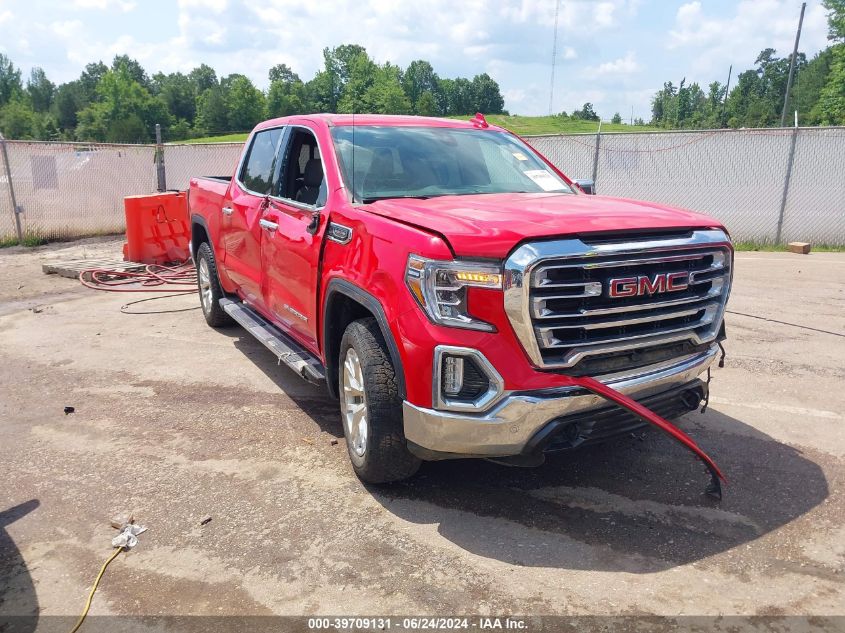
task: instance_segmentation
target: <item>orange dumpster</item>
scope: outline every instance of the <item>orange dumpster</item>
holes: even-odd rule
[[[124,199],[126,222],[126,242],[123,248],[124,260],[150,264],[160,264],[186,261],[189,257],[190,226],[188,216],[186,192],[165,192],[156,194],[129,196]]]

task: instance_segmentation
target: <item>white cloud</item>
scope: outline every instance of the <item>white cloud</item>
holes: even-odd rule
[[[114,9],[124,12],[128,12],[133,10],[137,6],[135,2],[127,0],[72,0],[72,6],[77,9],[97,9],[101,10]]]
[[[637,61],[634,51],[628,51],[625,56],[611,61],[602,63],[596,66],[587,69],[588,74],[605,75],[627,75],[637,72],[642,69],[640,65]]]
[[[562,53],[562,58],[565,60],[572,60],[576,59],[578,55],[576,51],[573,47],[569,46],[565,46]]]
[[[13,16],[12,12],[8,10],[7,10],[0,12],[0,25],[4,24],[6,22],[11,20]]]
[[[691,70],[703,75],[724,71],[730,63],[746,68],[750,67],[760,51],[769,47],[775,48],[782,57],[791,53],[800,10],[798,4],[790,0],[742,0],[737,3],[735,11],[728,14],[715,10],[710,14],[703,3],[697,0],[681,5],[676,12],[675,23],[669,34],[667,46],[672,51],[695,51],[695,58]],[[826,10],[817,0],[810,3],[806,12],[802,32],[800,50],[816,51],[826,46]]]

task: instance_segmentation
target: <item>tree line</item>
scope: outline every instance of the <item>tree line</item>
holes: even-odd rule
[[[696,83],[688,84],[683,79],[678,86],[668,81],[652,98],[652,125],[672,129],[703,129],[753,127],[767,127],[779,125],[784,104],[792,55],[777,57],[775,49],[766,47],[756,58],[755,67],[738,74],[735,84],[728,94],[728,86],[716,81],[710,83],[706,91]],[[799,124],[806,126],[831,125],[845,125],[845,0],[824,0],[823,4],[828,10],[829,39],[834,43],[808,60],[803,52],[797,54],[795,64],[795,73],[787,108],[788,121],[792,123],[794,110],[799,111]]]
[[[36,66],[25,83],[21,72],[6,55],[0,54],[0,130],[7,138],[22,139],[118,142],[149,142],[153,137],[155,124],[162,124],[164,140],[172,141],[248,130],[264,119],[309,112],[409,114],[443,116],[472,114],[476,112],[503,113],[504,102],[498,83],[485,73],[469,78],[441,78],[427,60],[415,60],[404,69],[389,62],[380,65],[370,58],[364,47],[350,43],[323,51],[323,68],[305,82],[283,62],[268,70],[269,88],[263,92],[245,75],[234,73],[220,78],[212,67],[203,64],[188,73],[155,73],[150,77],[140,63],[126,55],[117,55],[109,66],[100,61],[86,65],[79,78],[58,86],[49,80],[44,70]]]

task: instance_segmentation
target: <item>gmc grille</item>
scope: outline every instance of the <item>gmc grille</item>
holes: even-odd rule
[[[593,375],[622,372],[688,355],[707,348],[718,335],[730,287],[732,252],[726,235],[721,231],[695,231],[683,237],[631,239],[627,241],[587,242],[579,240],[561,240],[526,244],[515,251],[506,264],[506,310],[517,334],[529,355],[538,367],[562,369],[574,374],[589,373]],[[684,280],[676,286],[666,284],[666,278]]]

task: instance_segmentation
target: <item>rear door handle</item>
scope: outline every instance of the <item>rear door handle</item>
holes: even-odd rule
[[[230,207],[223,207],[221,210],[224,215],[231,216],[233,213],[233,209]]]
[[[274,222],[264,219],[259,220],[259,225],[265,229],[272,232],[276,231],[278,228],[278,224]]]

